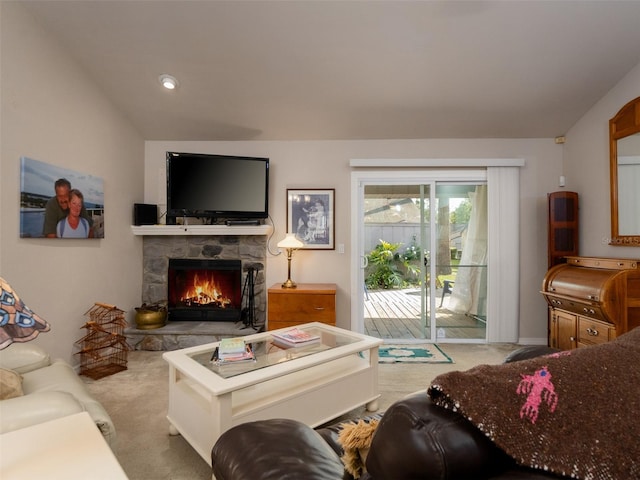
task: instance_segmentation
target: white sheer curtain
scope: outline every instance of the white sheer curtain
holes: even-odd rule
[[[488,249],[487,185],[479,185],[474,192],[469,195],[472,207],[470,218],[462,245],[462,254],[454,288],[449,303],[449,309],[456,312],[486,318],[486,297],[487,293],[486,284]]]

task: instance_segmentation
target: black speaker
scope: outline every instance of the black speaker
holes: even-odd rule
[[[158,214],[157,205],[153,204],[145,204],[135,203],[133,210],[133,221],[134,225],[138,226],[143,225],[155,225],[158,220]]]

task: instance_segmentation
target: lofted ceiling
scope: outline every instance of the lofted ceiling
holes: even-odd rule
[[[347,1],[311,0],[301,1],[125,0],[21,0],[28,10],[63,45],[147,140],[272,140],[462,138],[528,138],[561,136],[640,61],[640,0],[490,1]],[[181,82],[175,92],[164,91],[157,79],[163,72],[173,75]]]

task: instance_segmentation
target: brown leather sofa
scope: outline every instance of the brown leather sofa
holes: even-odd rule
[[[381,420],[372,439],[371,447],[366,458],[366,471],[360,478],[364,480],[402,480],[425,479],[451,480],[464,479],[498,479],[502,480],[547,479],[556,477],[539,471],[519,467],[478,429],[461,415],[433,404],[425,392],[418,392],[393,404],[385,413],[375,416]],[[213,476],[217,480],[283,480],[287,479],[324,480],[351,479],[340,458],[343,452],[337,439],[341,426],[337,424],[315,430],[294,420],[274,419],[239,425],[224,433],[212,449]],[[547,347],[538,346],[519,349],[504,360],[509,363],[556,351]]]

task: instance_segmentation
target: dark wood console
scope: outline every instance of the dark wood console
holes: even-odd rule
[[[567,263],[557,265],[549,269],[543,281],[542,292],[549,306],[549,346],[565,350],[606,342],[640,325],[640,261],[632,259],[598,258],[590,257],[567,257]]]

